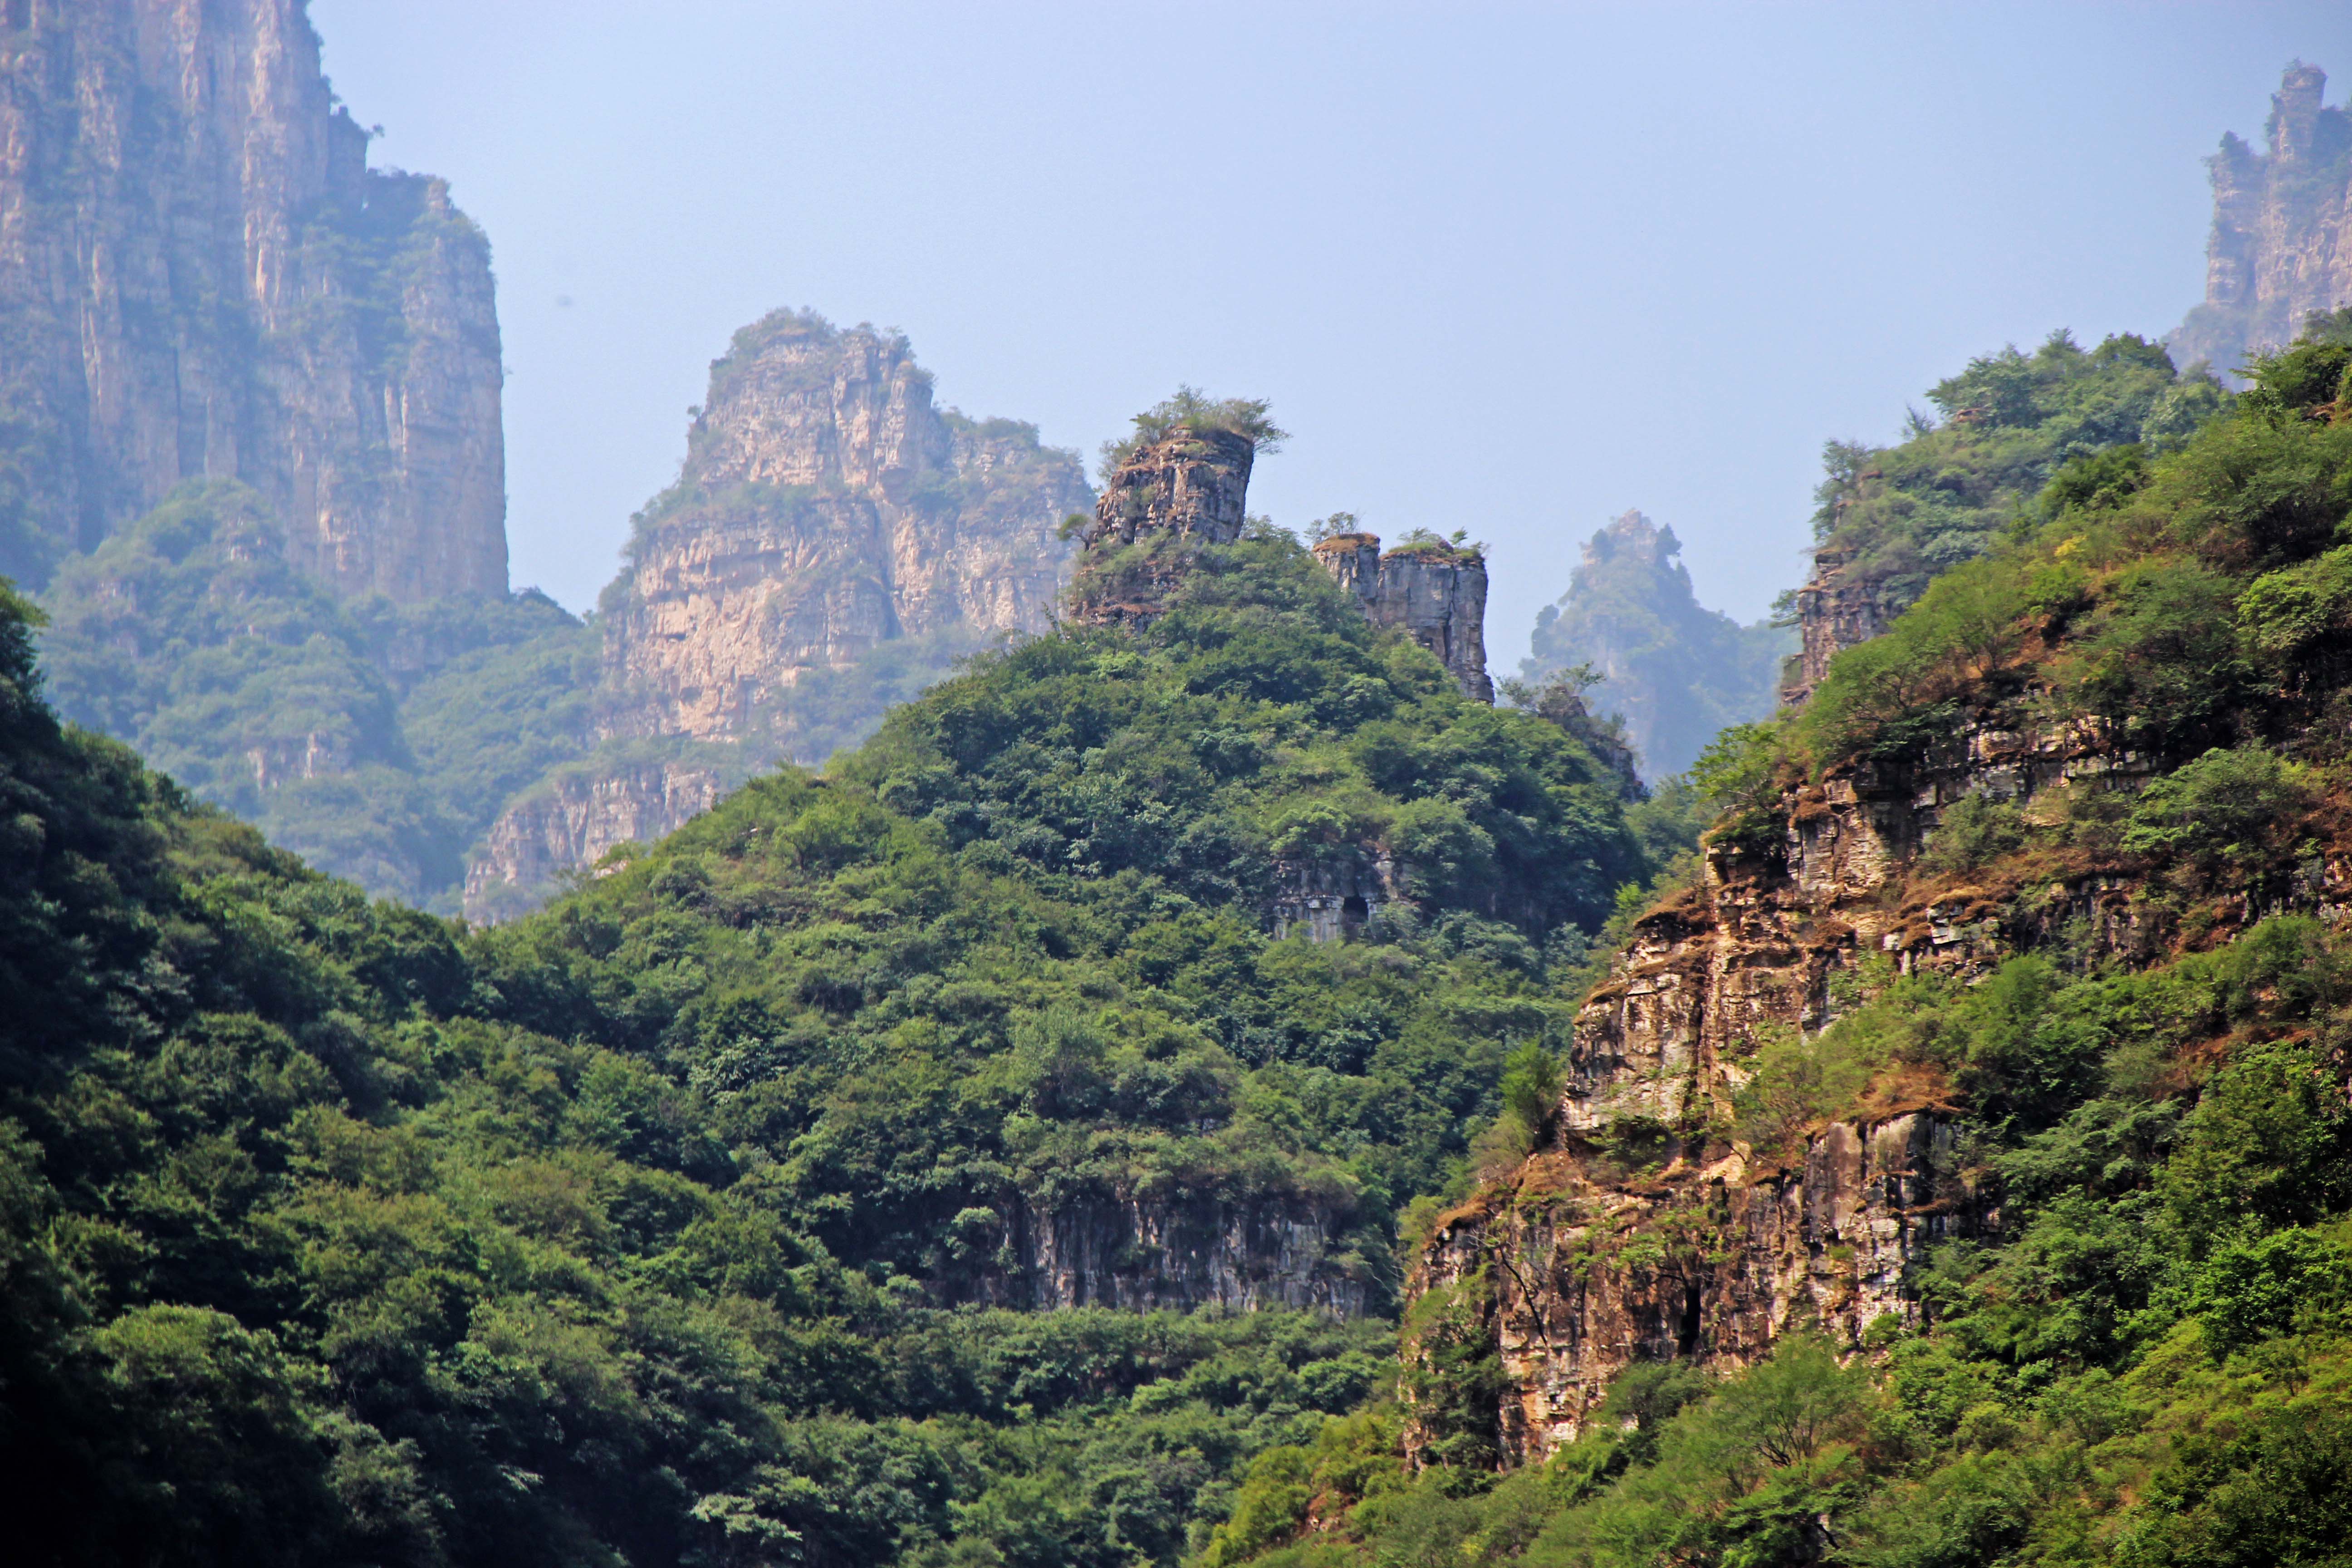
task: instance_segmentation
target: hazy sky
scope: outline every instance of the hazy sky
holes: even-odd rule
[[[631,512],[676,474],[688,416],[732,330],[782,304],[905,330],[948,405],[1036,422],[1047,440],[1088,453],[1178,383],[1271,398],[1293,441],[1258,468],[1253,507],[1291,525],[1344,508],[1377,531],[1465,528],[1494,550],[1488,646],[1498,670],[1517,665],[1536,610],[1564,589],[1581,539],[1628,506],[1675,527],[1703,601],[1751,618],[1796,579],[1824,437],[1890,438],[1927,385],[2006,342],[2168,331],[2200,296],[2209,203],[2200,161],[2226,128],[2257,138],[2282,66],[2298,55],[2352,77],[2352,5],[2330,4],[1818,5],[790,5],[736,0],[312,0],[332,79],[360,121],[383,125],[374,162],[440,174],[493,240],[505,336],[512,578],[583,608],[612,574]]]

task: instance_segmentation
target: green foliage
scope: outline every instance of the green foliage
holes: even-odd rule
[[[2129,492],[2139,450],[2171,450],[2228,408],[2229,395],[2200,369],[2179,375],[2161,347],[2131,335],[2112,337],[2086,352],[2062,330],[2029,355],[2012,347],[1979,359],[1928,393],[1943,422],[1916,421],[1910,439],[1889,448],[1832,441],[1825,450],[1826,479],[1817,492],[1816,538],[1841,563],[1847,591],[1866,590],[1888,621],[1919,599],[1932,580],[1990,549],[2053,476],[2087,457],[2095,466],[2074,468],[2067,484],[2088,487],[2082,499]]]
[[[827,1075],[820,1036],[763,1014],[713,948],[693,952],[677,916],[744,889],[656,853],[632,896],[687,900],[648,928],[576,904],[492,950],[436,921],[320,878],[146,773],[115,744],[59,727],[38,701],[25,602],[0,598],[0,821],[16,824],[0,864],[0,1468],[20,1551],[36,1562],[989,1561],[1060,1566],[1172,1561],[1204,1539],[1256,1453],[1302,1443],[1374,1391],[1389,1328],[1317,1315],[950,1309],[947,1273],[909,1279],[871,1247],[853,1264],[803,1225],[830,1164],[920,1186],[908,1145],[863,1142],[893,1117],[930,1117],[948,1139],[1003,1129],[999,1161],[1042,1150],[1045,1173],[1076,1183],[1124,1156],[1048,1145],[1073,1116],[1116,1144],[1126,1119],[1216,1163],[1204,1117],[1261,1118],[1234,1153],[1277,1162],[1305,1129],[1299,1102],[1239,1081],[1225,1054],[1162,1009],[1139,1028],[1100,1007],[1116,971],[1088,966],[1094,1005],[1047,1007],[1034,974],[992,998],[977,974],[931,1013],[1010,1035],[955,1090],[927,1056],[951,1046],[903,1015],[891,1039],[846,1037]],[[751,794],[764,806],[730,824],[781,871],[761,920],[821,888],[835,911],[871,921],[898,898],[940,900],[957,876],[928,831],[842,791],[793,777]],[[702,1041],[711,1071],[680,1076],[651,1056],[532,1031],[509,1016],[556,1011],[564,983],[506,961],[567,934],[629,960],[604,1039]],[[1002,1243],[1004,1182],[954,1180],[934,1232],[942,1272]],[[845,925],[819,920],[760,941],[788,996],[856,970]],[[1022,929],[991,962],[1073,916],[1067,905],[1001,882]],[[1142,949],[1206,961],[1226,929],[1202,917]],[[894,1200],[865,1188],[826,1228],[888,1222]],[[1328,1158],[1303,1168],[1344,1191]]]
[[[1264,399],[1213,398],[1188,385],[1181,385],[1173,395],[1132,418],[1133,432],[1125,438],[1105,443],[1100,451],[1099,475],[1106,483],[1139,449],[1163,440],[1179,428],[1199,431],[1224,431],[1245,437],[1259,455],[1277,453],[1288,434],[1272,422],[1269,404]]]
[[[2228,868],[2254,877],[2279,868],[2299,847],[2303,820],[2317,795],[2306,771],[2258,745],[2212,750],[2149,784],[2135,803],[2120,842],[2126,851],[2191,867],[2211,878]]]

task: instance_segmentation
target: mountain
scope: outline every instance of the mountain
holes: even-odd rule
[[[1610,768],[1549,719],[1482,703],[1409,626],[1384,626],[1311,551],[1259,523],[1214,542],[1161,514],[1185,560],[1145,616],[1063,626],[977,657],[819,777],[782,765],[537,913],[488,929],[449,923],[321,876],[40,701],[27,604],[0,593],[0,1482],[26,1561],[456,1563],[1004,1563],[1028,1568],[1171,1566],[1206,1540],[1255,1455],[1307,1441],[1383,1386],[1397,1288],[1392,1216],[1444,1175],[1492,1114],[1504,1058],[1568,1022],[1556,977],[1625,885],[1650,877]],[[142,543],[165,563],[220,551],[215,581],[280,569],[226,502]],[[1294,909],[1300,888],[1346,869],[1377,880],[1378,907],[1327,931]],[[1134,471],[1170,473],[1221,434],[1178,426],[1133,455]],[[1090,549],[1081,584],[1130,548],[1112,536]],[[363,655],[348,644],[322,600],[311,637]]]
[[[493,821],[466,875],[466,911],[489,919],[535,904],[565,874],[586,870],[618,845],[657,838],[778,759],[814,764],[870,732],[888,703],[904,700],[993,638],[1050,626],[1074,547],[1059,531],[1065,518],[1091,510],[1094,500],[1076,456],[1041,445],[1034,426],[1006,419],[979,421],[932,405],[932,384],[903,336],[834,326],[810,312],[779,311],[741,331],[712,370],[678,479],[637,515],[622,573],[602,595],[595,628],[602,662],[580,751],[522,792]]]
[[[1776,704],[1781,661],[1797,647],[1794,634],[1767,620],[1747,627],[1697,605],[1675,535],[1631,510],[1588,540],[1566,595],[1539,613],[1519,678],[1529,684],[1583,665],[1596,676],[1584,699],[1597,712],[1622,715],[1625,739],[1650,778],[1684,773],[1718,730],[1763,718]]]
[[[1800,650],[1783,682],[1782,700],[1801,706],[1837,653],[1880,635],[1939,574],[1990,551],[2060,466],[2077,458],[2113,450],[2126,466],[2134,459],[2123,448],[2161,451],[2177,447],[2230,401],[2218,380],[2196,367],[2179,371],[2164,347],[2122,333],[2085,351],[2062,329],[2028,355],[2012,347],[1979,358],[1926,395],[1940,419],[1913,411],[1908,438],[1889,447],[1832,440],[1824,448],[1825,479],[1815,493],[1813,567],[1792,604],[1801,627]]]
[[[401,603],[507,590],[500,350],[488,245],[435,178],[368,168],[367,134],[333,99],[301,0],[16,0],[0,49],[0,573],[38,588],[70,553],[92,549],[189,480],[239,480],[264,495],[281,526],[288,562],[336,594],[381,593]]]
[[[2266,149],[2259,153],[2234,133],[2226,133],[2210,163],[2215,216],[2208,247],[2207,296],[2167,341],[2176,359],[2184,364],[2202,362],[2234,379],[2250,354],[2276,349],[2294,336],[2309,316],[2352,306],[2352,112],[2323,105],[2326,74],[2320,68],[2297,61],[2287,67],[2265,128]]]
[[[1515,1058],[1503,1094],[1517,1131],[1452,1206],[1422,1211],[1397,1404],[1258,1458],[1204,1563],[1400,1562],[1430,1540],[1489,1563],[2265,1562],[2327,1560],[2352,1498],[2352,1101],[2345,1090],[2342,899],[2352,876],[2343,710],[2352,681],[2352,346],[2321,337],[2258,364],[2251,391],[2164,454],[2136,445],[2070,458],[1987,551],[1938,574],[1881,636],[1833,656],[1802,710],[1727,735],[1700,773],[1721,814],[1699,861],[1622,917],[1605,974],[1581,1001],[1565,1053]]]

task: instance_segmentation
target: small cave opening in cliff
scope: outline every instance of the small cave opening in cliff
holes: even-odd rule
[[[1685,1288],[1685,1300],[1677,1330],[1678,1353],[1680,1357],[1691,1357],[1698,1352],[1701,1325],[1701,1287],[1696,1281],[1690,1281]]]
[[[1360,896],[1349,895],[1343,900],[1340,909],[1340,921],[1344,935],[1350,939],[1356,937],[1369,921],[1370,910],[1367,900]]]

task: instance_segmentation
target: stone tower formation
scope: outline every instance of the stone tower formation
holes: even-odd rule
[[[1076,456],[1040,445],[1034,426],[1010,420],[976,421],[933,405],[931,382],[904,337],[787,310],[743,329],[712,371],[678,480],[640,513],[622,575],[605,591],[597,751],[509,803],[467,869],[465,909],[483,920],[521,908],[562,874],[593,866],[615,845],[657,839],[713,804],[724,788],[788,754],[769,726],[769,705],[812,671],[845,669],[883,644],[961,627],[976,635],[1044,631],[1051,625],[1074,548],[1059,524],[1094,500]]]
[[[1317,558],[1336,581],[1354,594],[1374,625],[1401,629],[1438,658],[1472,698],[1491,705],[1495,693],[1487,668],[1482,628],[1488,581],[1484,556],[1475,550],[1438,542],[1411,542],[1382,553],[1377,535],[1357,532],[1329,536],[1313,546]]]
[[[1246,489],[1254,463],[1255,443],[1232,430],[1180,426],[1138,447],[1108,479],[1083,541],[1097,559],[1081,571],[1072,595],[1072,617],[1094,625],[1148,619],[1160,605],[1197,545],[1227,544],[1240,538],[1246,521]],[[1419,539],[1383,553],[1376,535],[1351,531],[1315,544],[1316,558],[1378,626],[1400,628],[1439,658],[1473,699],[1492,704],[1495,690],[1486,668],[1483,621],[1487,583],[1485,561],[1475,549]]]
[[[2209,240],[2206,298],[2169,339],[2177,363],[2209,361],[2218,373],[2232,372],[2249,353],[2290,342],[2308,313],[2352,304],[2352,112],[2323,105],[2326,74],[2318,66],[2296,62],[2286,68],[2267,124],[2267,147],[2260,153],[2234,134],[2227,134],[2210,163],[2215,215]]]
[[[366,133],[334,101],[301,0],[10,0],[0,17],[0,572],[37,586],[65,554],[89,548],[187,479],[239,479],[272,501],[291,561],[338,591],[416,599],[506,590],[500,347],[487,243],[435,178],[369,170]]]

